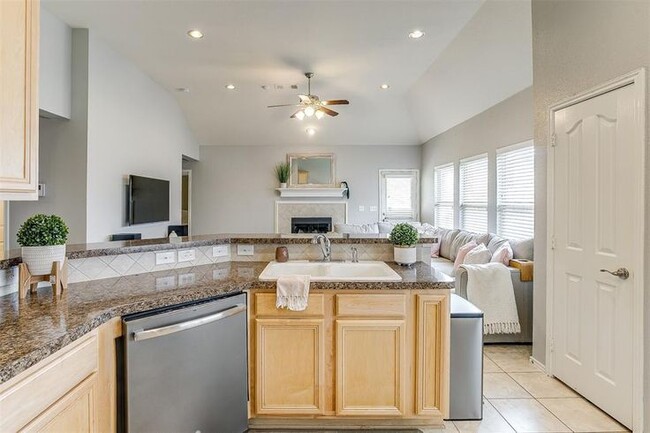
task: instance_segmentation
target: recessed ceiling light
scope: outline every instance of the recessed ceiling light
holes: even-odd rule
[[[419,30],[415,30],[411,32],[410,32],[408,36],[412,39],[417,39],[422,38],[425,34],[423,31]]]
[[[312,127],[308,127],[307,129],[306,127],[306,133],[310,136],[311,136],[315,135],[316,131],[316,129]]]
[[[385,90],[390,88],[390,85],[385,83],[380,85],[380,89]]]
[[[228,84],[224,87],[229,90],[234,90],[236,88],[234,84]]]
[[[196,29],[191,29],[193,30],[189,30],[187,33],[188,36],[195,39],[199,39],[203,37],[204,36],[202,32],[201,31]]]
[[[188,93],[190,92],[190,88],[180,87],[175,89],[177,92],[184,93]]]

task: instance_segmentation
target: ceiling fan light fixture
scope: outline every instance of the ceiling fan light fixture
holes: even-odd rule
[[[325,114],[322,110],[318,109],[320,110],[316,110],[315,115],[315,117],[319,120],[323,118]]]
[[[299,120],[303,120],[305,118],[305,114],[303,110],[299,111],[293,116]]]
[[[191,38],[195,39],[199,39],[203,38],[204,35],[203,34],[200,30],[196,29],[192,29],[187,32],[187,35]]]
[[[306,131],[307,135],[311,136],[315,135],[316,131],[316,129],[312,127],[307,127],[305,131]]]
[[[417,29],[409,33],[409,38],[414,39],[418,39],[422,38],[425,34],[426,33],[421,30]]]
[[[304,111],[305,115],[309,117],[313,116],[315,114],[315,110],[313,107],[309,106],[304,109]]]

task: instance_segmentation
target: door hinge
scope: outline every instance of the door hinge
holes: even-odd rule
[[[551,147],[556,147],[557,136],[554,132],[551,136]]]
[[[555,250],[556,246],[556,243],[555,236],[552,236],[551,239],[551,249],[554,250]]]

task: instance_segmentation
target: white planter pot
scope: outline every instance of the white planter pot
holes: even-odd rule
[[[31,274],[37,276],[51,274],[52,270],[52,266],[55,261],[64,262],[66,250],[66,245],[44,246],[21,247],[22,262],[26,264]]]
[[[414,247],[404,247],[394,246],[394,258],[395,262],[401,265],[410,265],[416,263],[417,259],[416,248]]]
[[[287,188],[287,184],[285,181],[284,183],[280,183],[280,188]]]

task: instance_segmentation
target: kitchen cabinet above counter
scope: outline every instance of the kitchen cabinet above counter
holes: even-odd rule
[[[216,264],[199,266],[70,284],[59,299],[54,299],[50,288],[42,288],[20,301],[16,292],[0,297],[0,343],[4,349],[0,355],[0,384],[6,381],[98,327],[112,318],[132,313],[235,293],[245,290],[272,290],[276,283],[258,281],[258,277],[268,262],[227,262]],[[314,282],[311,286],[312,290],[333,289],[366,290],[449,289],[453,287],[452,280],[437,272],[428,265],[419,263],[407,269],[390,262],[391,267],[403,278],[401,282]]]

